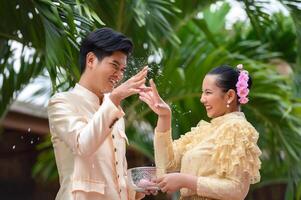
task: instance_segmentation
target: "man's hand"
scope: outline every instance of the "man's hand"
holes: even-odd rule
[[[139,93],[142,87],[145,83],[147,74],[148,67],[146,65],[142,70],[132,77],[123,83],[119,86],[114,89],[110,95],[110,97],[113,103],[117,106],[119,106],[121,101],[126,98],[134,94],[135,94]]]

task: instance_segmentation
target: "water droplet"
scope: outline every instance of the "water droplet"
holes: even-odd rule
[[[21,7],[20,6],[18,3],[16,6],[16,10],[17,10]]]
[[[20,30],[17,31],[18,38],[21,38],[19,39],[23,38],[23,36]]]
[[[11,148],[15,149],[16,147],[16,145],[12,145],[14,146]]]
[[[30,12],[28,12],[28,15],[29,19],[33,19],[33,14]]]
[[[31,128],[28,128],[28,132],[31,132]]]
[[[29,142],[32,144],[35,142],[32,140]]]

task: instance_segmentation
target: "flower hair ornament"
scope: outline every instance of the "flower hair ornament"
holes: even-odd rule
[[[244,104],[248,103],[249,100],[247,96],[248,96],[249,91],[248,86],[249,75],[248,71],[244,70],[242,64],[237,65],[237,67],[239,71],[239,75],[238,80],[236,84],[237,94],[239,98],[238,100],[240,104]]]

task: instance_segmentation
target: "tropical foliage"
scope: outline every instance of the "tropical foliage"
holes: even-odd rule
[[[47,75],[51,78],[53,92],[67,89],[73,85],[79,77],[77,60],[79,43],[84,35],[89,31],[104,24],[122,32],[131,37],[135,44],[135,52],[129,63],[128,77],[142,66],[148,63],[152,69],[149,78],[154,78],[162,95],[170,104],[173,110],[173,133],[175,139],[187,131],[206,115],[199,101],[201,81],[208,70],[223,63],[227,63],[234,66],[241,62],[249,70],[254,82],[250,103],[242,108],[248,118],[260,133],[259,145],[263,152],[262,159],[262,181],[252,189],[283,182],[287,186],[286,199],[301,199],[301,156],[301,94],[299,85],[301,81],[301,1],[279,1],[287,10],[288,14],[267,12],[270,1],[254,0],[238,1],[246,11],[248,20],[236,23],[228,29],[225,19],[231,8],[227,3],[212,1],[186,1],[182,0],[172,1],[156,0],[142,1],[76,0],[35,0],[33,1],[10,1],[0,2],[0,19],[19,19],[17,20],[5,20],[0,24],[1,90],[0,113],[3,117],[9,105],[21,90],[34,78],[42,74]],[[152,132],[156,119],[154,114],[143,104],[135,96],[125,101],[123,106],[127,115],[127,133],[132,147],[151,158],[153,154],[152,141]],[[39,146],[43,151],[34,171],[35,174],[42,174],[45,178],[56,177],[53,154],[49,140]],[[22,44],[21,64],[19,70],[15,67],[18,59],[13,60],[15,52],[12,47],[13,41]],[[25,54],[26,49],[34,49],[29,56]]]

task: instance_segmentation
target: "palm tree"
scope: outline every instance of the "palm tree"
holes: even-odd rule
[[[301,102],[297,84],[300,80],[301,38],[300,1],[278,1],[289,9],[289,16],[266,13],[264,8],[270,2],[259,0],[249,0],[239,1],[246,12],[250,23],[236,23],[231,30],[225,29],[225,17],[230,8],[228,4],[223,4],[215,11],[208,9],[216,1],[188,1],[178,0],[174,2],[161,0],[139,1],[92,1],[79,1],[67,0],[61,1],[35,0],[20,3],[16,1],[2,2],[0,6],[0,19],[12,18],[11,12],[19,20],[0,25],[0,54],[4,61],[0,61],[2,78],[1,93],[1,116],[3,116],[9,104],[29,81],[46,70],[52,81],[53,91],[62,90],[72,86],[78,79],[79,75],[77,67],[78,44],[85,33],[103,24],[123,32],[133,38],[136,47],[134,58],[128,63],[132,69],[127,75],[134,73],[141,66],[148,63],[149,55],[157,62],[150,62],[152,70],[149,76],[155,79],[163,96],[172,106],[174,119],[173,123],[174,137],[176,138],[187,131],[206,115],[198,100],[201,80],[209,69],[223,63],[244,63],[254,77],[255,86],[251,96],[252,101],[244,109],[248,117],[262,135],[259,144],[263,151],[262,182],[254,187],[254,189],[278,182],[282,182],[288,185],[286,199],[300,198],[301,179],[300,164],[300,132]],[[127,131],[131,146],[151,158],[153,152],[151,134],[156,119],[149,109],[134,97],[125,102],[127,117]],[[43,174],[45,178],[55,177],[53,151],[43,151],[34,172]],[[17,41],[25,47],[35,48],[31,61],[22,53],[23,62],[18,73],[10,59],[14,53],[11,47],[12,41]],[[283,75],[278,73],[272,60],[280,59],[291,66],[295,74]],[[52,144],[47,140],[40,148],[48,148]],[[45,165],[45,161],[52,161],[53,165]],[[37,27],[41,27],[39,32],[35,31]]]
[[[1,97],[0,116],[3,117],[9,105],[17,95],[32,78],[36,77],[46,69],[53,83],[54,91],[61,81],[57,80],[58,74],[62,73],[63,68],[65,71],[64,76],[70,83],[74,83],[77,79],[79,75],[79,71],[77,67],[78,48],[78,40],[89,31],[96,26],[103,24],[94,11],[89,7],[76,1],[47,1],[42,0],[30,1],[16,1],[1,1],[0,6],[0,16],[2,20],[0,27],[0,52],[1,62],[0,67],[2,81],[1,84]],[[17,52],[13,48],[14,44],[19,44],[22,48],[21,55],[17,55]],[[18,60],[12,59],[19,56]],[[19,60],[21,61],[19,68],[18,66]]]

